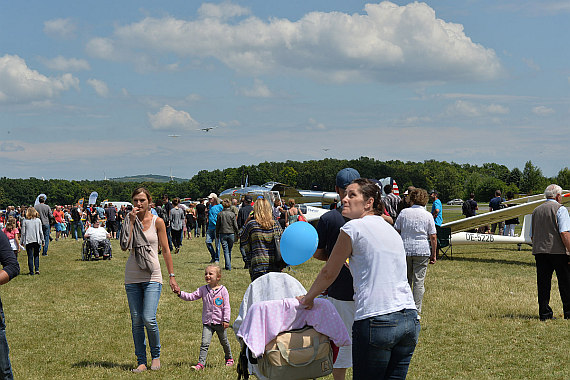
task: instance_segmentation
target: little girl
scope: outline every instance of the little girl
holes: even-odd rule
[[[9,217],[5,227],[2,231],[5,233],[9,240],[12,249],[17,259],[19,250],[21,249],[19,238],[19,232],[16,221],[14,217]]]
[[[198,363],[190,368],[198,371],[204,369],[208,350],[214,332],[216,332],[221,343],[225,354],[226,366],[231,366],[234,364],[228,339],[226,330],[229,326],[231,312],[228,292],[226,288],[220,284],[221,276],[221,270],[219,266],[214,265],[210,265],[205,268],[205,277],[206,285],[202,286],[192,293],[188,293],[181,291],[177,293],[182,300],[193,301],[201,298],[203,302],[202,320],[203,326],[201,343]]]

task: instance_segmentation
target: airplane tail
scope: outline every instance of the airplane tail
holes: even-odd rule
[[[532,244],[531,237],[531,236],[532,214],[528,214],[524,216],[524,218],[523,223],[521,231],[521,236],[523,237],[526,244]]]

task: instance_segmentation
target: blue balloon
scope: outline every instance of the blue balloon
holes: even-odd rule
[[[316,250],[318,243],[318,235],[316,230],[309,222],[295,222],[286,228],[282,235],[280,242],[280,248],[283,260],[289,265],[298,265],[304,263],[312,257]]]

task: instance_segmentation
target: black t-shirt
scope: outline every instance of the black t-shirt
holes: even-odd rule
[[[114,206],[110,206],[105,209],[105,213],[107,220],[112,222],[116,221],[116,214],[117,212]]]
[[[201,204],[196,205],[197,219],[202,220],[204,220],[206,215],[206,207],[204,204],[200,203]]]
[[[164,203],[163,207],[165,211],[167,216],[169,217],[170,216],[170,212],[174,207],[170,201]]]
[[[317,249],[324,249],[329,257],[336,242],[341,228],[348,220],[341,213],[342,209],[338,208],[330,211],[321,216],[317,225],[317,231],[319,240]],[[354,292],[353,279],[349,269],[344,264],[335,280],[328,289],[328,295],[333,298],[345,301],[353,301]]]
[[[81,220],[81,216],[77,207],[73,207],[71,211],[71,216],[74,222],[79,222]]]

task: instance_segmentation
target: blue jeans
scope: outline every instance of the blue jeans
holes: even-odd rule
[[[221,241],[221,245],[224,253],[225,265],[225,269],[227,270],[231,270],[231,251],[233,247],[234,239],[234,234],[232,233],[220,233],[219,236],[219,240]]]
[[[81,235],[83,238],[84,232],[84,227],[82,222],[81,221],[75,222],[77,221],[73,221],[72,223],[71,221],[71,231],[73,231],[73,236],[77,241],[78,237],[78,231],[81,231]]]
[[[48,248],[49,244],[50,230],[51,229],[50,225],[42,225],[42,229],[44,237],[44,245],[42,253],[42,255],[47,255]]]
[[[171,234],[171,228],[169,225],[167,228],[166,226],[166,231],[168,240],[169,250],[171,251],[173,250],[173,246]]]
[[[34,275],[34,266],[37,273],[39,270],[39,256],[40,248],[41,248],[40,244],[36,242],[34,242],[26,244],[26,248],[28,260],[29,273]]]
[[[132,332],[135,348],[135,353],[138,365],[147,364],[147,360],[145,334],[144,329],[146,327],[152,360],[160,357],[160,342],[159,331],[156,318],[157,309],[162,289],[162,284],[155,282],[141,282],[143,283],[125,284],[125,288],[132,320]]]
[[[5,324],[5,320],[1,300],[0,302],[0,378],[3,379],[13,380],[13,375],[11,367],[11,363],[9,357],[9,348],[8,343],[6,337]]]
[[[412,356],[419,337],[420,325],[416,310],[406,309],[395,312],[372,317],[362,320],[355,321],[353,325],[353,369],[354,379],[405,379]]]
[[[216,238],[216,230],[214,229],[208,229],[206,232],[206,245],[210,253],[212,261],[219,261],[220,241],[220,240]],[[214,250],[214,247],[212,243],[216,242],[216,247]]]

